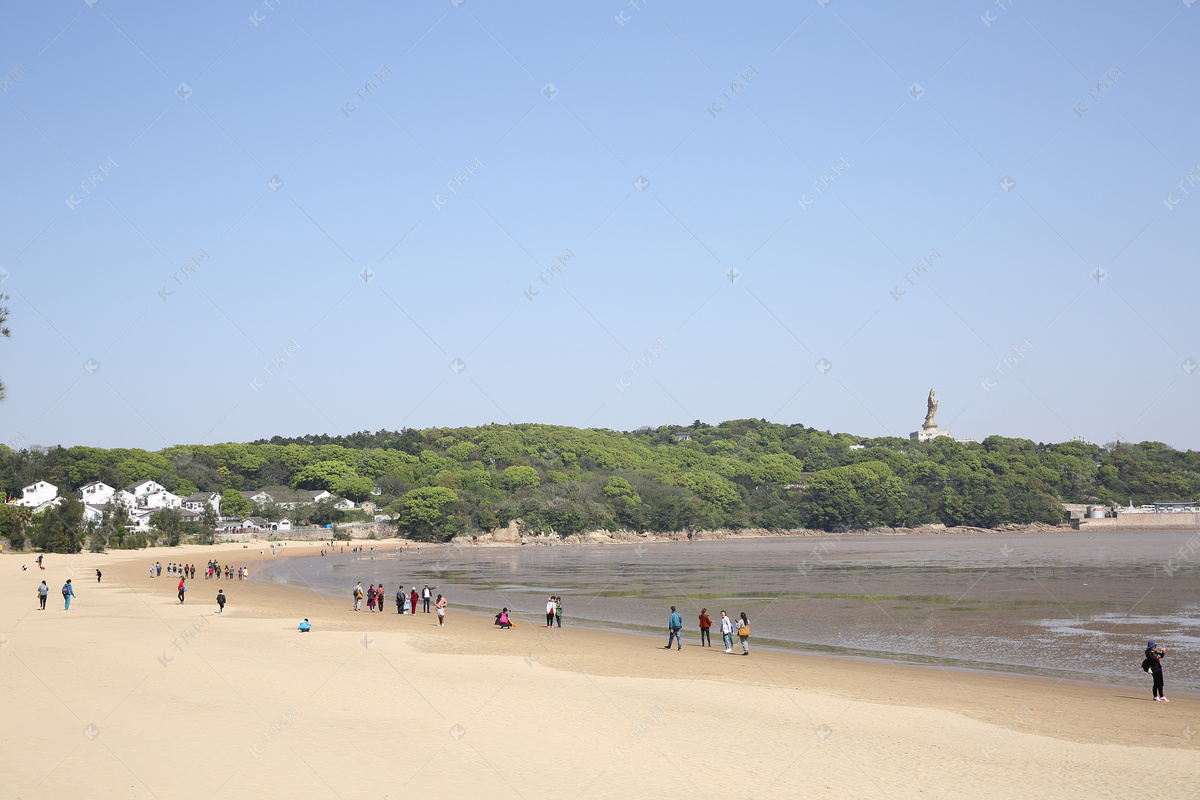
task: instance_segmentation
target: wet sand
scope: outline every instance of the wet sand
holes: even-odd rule
[[[5,691],[0,771],[7,790],[23,798],[77,796],[100,797],[627,797],[736,795],[760,797],[1026,797],[1046,791],[1061,797],[1131,796],[1152,779],[1155,792],[1195,796],[1200,700],[1177,694],[1168,706],[1149,701],[1148,681],[1121,686],[870,662],[756,649],[746,658],[695,646],[691,632],[683,651],[664,651],[658,640],[619,632],[568,627],[550,632],[529,623],[501,632],[486,617],[457,613],[452,600],[446,628],[437,628],[434,615],[355,614],[349,601],[311,589],[239,581],[191,581],[186,604],[176,604],[174,579],[148,577],[149,558],[187,560],[201,568],[210,553],[237,566],[251,553],[237,544],[103,555],[48,556],[46,573],[37,572],[30,556],[0,556],[0,675]],[[78,596],[66,613],[58,591],[72,561]],[[44,574],[51,584],[50,610],[37,612],[34,588]],[[291,544],[274,563],[319,552],[319,545]],[[215,616],[218,587],[230,597],[225,614]],[[312,619],[313,634],[294,631],[301,617]]]

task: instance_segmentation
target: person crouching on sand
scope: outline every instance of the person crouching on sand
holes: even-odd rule
[[[311,626],[309,621],[306,617],[299,625],[298,628],[299,632],[304,633],[310,632]]]
[[[495,624],[503,629],[509,629],[513,627],[513,624],[509,616],[507,607],[504,607],[500,613],[496,615],[496,620]]]

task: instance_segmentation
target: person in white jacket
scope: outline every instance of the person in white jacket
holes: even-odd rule
[[[725,647],[724,653],[732,653],[732,640],[733,628],[732,621],[728,617],[725,611],[721,611],[721,628],[723,640]]]

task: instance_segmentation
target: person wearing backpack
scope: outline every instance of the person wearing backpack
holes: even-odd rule
[[[72,585],[72,580],[68,578],[62,589],[65,605],[63,610],[69,610],[71,599],[75,596]]]
[[[1163,672],[1161,660],[1165,655],[1165,648],[1152,640],[1147,642],[1143,664],[1143,668],[1153,676],[1152,693],[1153,699],[1157,702],[1169,702],[1163,691]]]

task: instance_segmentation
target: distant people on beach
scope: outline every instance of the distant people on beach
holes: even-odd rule
[[[1161,660],[1165,655],[1166,649],[1151,639],[1147,644],[1143,666],[1152,676],[1153,681],[1152,690],[1152,697],[1157,702],[1170,702],[1164,695],[1164,686],[1163,671]]]
[[[74,592],[71,579],[67,579],[62,589],[65,604],[64,606],[64,610],[69,610],[72,598],[76,596]]]
[[[712,623],[711,619],[707,614],[707,608],[702,608],[699,618],[699,622],[701,646],[704,647],[707,640],[707,647],[711,647],[710,627]]]
[[[547,602],[545,610],[546,618],[546,627],[549,628],[553,627],[554,623],[555,613],[557,607],[555,596],[550,596]]]
[[[723,609],[721,612],[721,628],[723,641],[725,649],[724,650],[725,653],[732,653],[732,642],[733,626],[732,621]]]
[[[404,613],[405,598],[405,593],[401,584],[397,586],[395,597],[395,601],[397,609],[397,614],[399,615]]]
[[[40,606],[39,610],[45,610],[48,594],[48,585],[44,579],[38,586],[37,591],[39,598]]]
[[[178,593],[179,604],[184,604],[185,594],[187,590],[185,579],[181,577],[179,581],[177,589]]]
[[[43,565],[43,558],[44,558],[43,554],[39,554],[36,560],[37,566],[38,564],[39,569],[44,570],[45,568]]]
[[[447,603],[446,598],[440,594],[438,594],[434,605],[436,610],[438,621],[438,626],[443,628]]]
[[[161,577],[162,571],[162,566],[160,562],[156,562],[155,566],[156,572],[156,577]]]
[[[671,611],[668,624],[669,632],[669,636],[668,643],[664,649],[671,649],[672,642],[677,643],[677,650],[682,650],[682,644],[681,632],[682,626],[682,617],[676,610],[676,606],[671,606]]]

